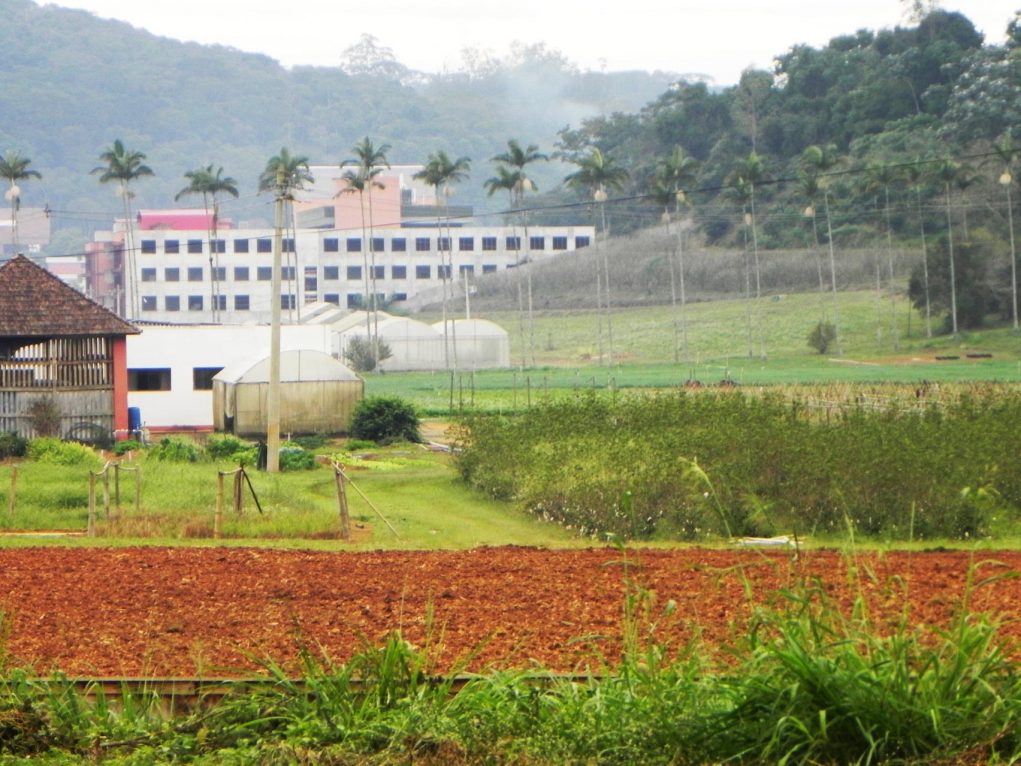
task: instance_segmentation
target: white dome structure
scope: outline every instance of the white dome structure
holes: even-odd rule
[[[442,336],[425,323],[403,317],[397,317],[380,312],[377,325],[370,317],[373,334],[378,333],[380,340],[390,348],[391,356],[380,363],[379,368],[385,371],[430,370],[445,368]],[[369,333],[362,314],[363,321],[349,326],[335,334],[334,349],[337,356],[342,359],[352,338],[368,339]]]
[[[482,319],[456,319],[448,322],[448,340],[451,345],[452,358],[456,358],[458,368],[464,370],[498,368],[506,368],[510,366],[510,342],[508,332],[493,322]],[[432,324],[433,329],[442,337],[444,327],[442,321]],[[456,346],[456,356],[453,350]]]

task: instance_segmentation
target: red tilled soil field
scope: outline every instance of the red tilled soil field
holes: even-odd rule
[[[522,548],[487,548],[458,552],[319,552],[215,548],[43,548],[0,550],[0,601],[5,636],[0,641],[9,665],[31,665],[42,674],[58,668],[75,677],[215,676],[251,673],[262,657],[295,669],[297,651],[305,646],[340,661],[397,629],[413,644],[436,652],[438,672],[455,666],[457,659],[472,655],[471,667],[526,667],[535,662],[560,671],[580,670],[619,653],[626,576],[620,552],[608,549],[557,551]],[[786,587],[817,580],[844,606],[864,594],[875,614],[894,620],[908,604],[913,622],[946,625],[961,605],[970,564],[993,559],[999,564],[981,566],[979,577],[1021,569],[1021,553],[970,554],[962,552],[891,553],[847,558],[831,551],[804,552],[796,562],[789,552],[629,550],[627,575],[655,593],[657,616],[670,599],[677,605],[671,618],[657,619],[657,637],[678,647],[698,633],[707,645],[726,646],[745,633],[754,603],[766,603]],[[973,590],[970,611],[995,614],[1006,637],[1021,637],[1021,579],[1003,578]]]

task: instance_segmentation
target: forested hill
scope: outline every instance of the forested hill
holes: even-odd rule
[[[53,216],[55,227],[108,225],[117,201],[88,174],[98,163],[98,155],[118,137],[132,149],[144,152],[156,175],[135,188],[138,206],[166,206],[184,185],[183,172],[214,162],[238,181],[244,195],[252,195],[265,161],[283,146],[324,165],[351,157],[351,148],[363,135],[392,146],[391,163],[424,162],[428,153],[439,149],[473,158],[476,166],[458,201],[483,201],[482,181],[493,173],[487,159],[503,150],[511,137],[551,150],[558,129],[599,113],[634,111],[663,91],[676,74],[581,72],[544,45],[521,46],[500,60],[474,58],[459,72],[431,76],[409,71],[370,39],[337,54],[337,68],[284,68],[270,58],[223,47],[188,44],[154,36],[122,22],[104,20],[82,11],[38,5],[31,0],[0,0],[0,151],[16,150],[29,157],[44,179],[23,184],[24,205],[46,204],[69,214]],[[237,209],[246,215],[262,215],[261,202],[241,200]]]

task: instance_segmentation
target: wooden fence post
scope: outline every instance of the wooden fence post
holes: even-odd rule
[[[109,465],[104,467],[102,474],[103,478],[103,508],[105,520],[110,521],[110,500]]]
[[[222,534],[222,522],[224,494],[224,474],[218,471],[217,480],[216,505],[214,517],[214,539],[220,539]]]
[[[116,462],[113,466],[114,470],[114,509],[119,516],[121,503],[120,496],[120,464]]]
[[[15,509],[15,505],[17,478],[18,473],[17,466],[12,466],[11,471],[11,475],[10,490],[8,498],[8,513],[9,517],[13,517]]]
[[[95,537],[96,533],[96,514],[95,481],[96,477],[94,473],[90,470],[89,476],[88,510],[87,537]]]
[[[343,473],[334,466],[336,487],[337,488],[338,502],[340,521],[340,531],[341,539],[346,541],[350,539],[350,520],[345,487]]]
[[[233,494],[233,510],[236,515],[241,515],[243,508],[243,480],[244,476],[241,468],[234,473]]]

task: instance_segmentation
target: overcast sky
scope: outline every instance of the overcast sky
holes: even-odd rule
[[[718,85],[732,84],[746,67],[769,68],[772,58],[799,43],[821,46],[834,36],[862,28],[879,29],[906,23],[903,0],[678,0],[478,0],[222,0],[64,0],[52,4],[89,10],[104,18],[119,19],[162,36],[267,54],[285,65],[337,66],[342,52],[367,32],[392,51],[400,62],[414,69],[432,72],[460,68],[461,50],[470,46],[503,57],[513,41],[544,42],[584,69],[628,70],[643,69],[707,75]],[[939,7],[964,13],[986,37],[987,42],[1002,43],[1007,23],[1021,6],[1021,0],[944,0]]]

